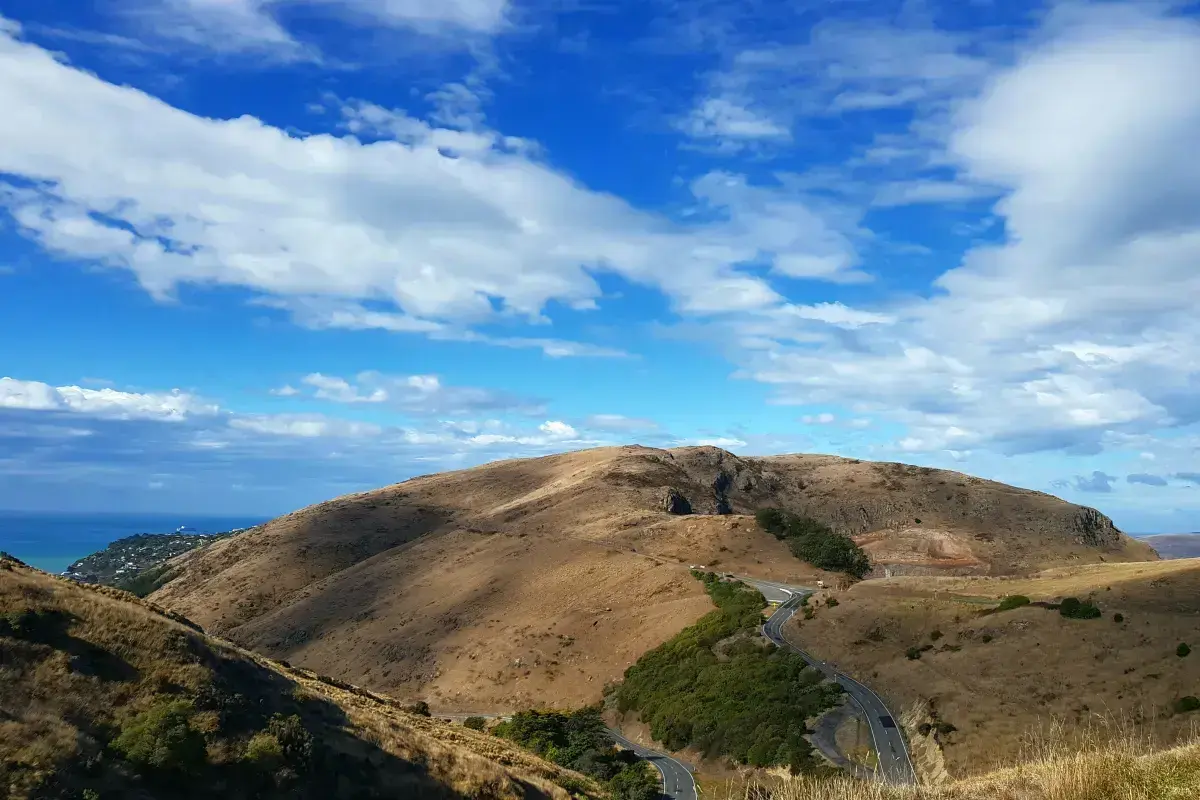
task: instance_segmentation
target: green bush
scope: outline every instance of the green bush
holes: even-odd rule
[[[247,744],[244,756],[245,760],[267,771],[273,771],[279,768],[284,762],[283,750],[278,740],[271,734],[264,731],[254,735]]]
[[[1113,619],[1115,623],[1121,623],[1124,621],[1124,617],[1120,612],[1113,614]]]
[[[922,650],[921,648],[914,646],[907,649],[905,655],[910,660],[917,660],[921,658]]]
[[[532,710],[519,712],[507,721],[498,723],[491,731],[497,735],[510,740],[555,763],[594,778],[608,786],[613,800],[648,800],[658,797],[659,783],[657,775],[645,762],[638,760],[631,751],[617,751],[605,729],[598,705],[569,712]],[[563,786],[569,790],[584,788]]]
[[[943,637],[943,633],[939,630],[936,629],[930,633],[930,638],[932,641],[936,641]]]
[[[207,758],[205,742],[201,733],[190,726],[194,708],[189,700],[173,700],[164,702],[134,717],[125,724],[112,744],[113,749],[135,765],[162,772],[196,773],[205,763]]]
[[[129,592],[139,597],[146,597],[167,583],[171,576],[167,574],[171,571],[171,567],[164,564],[141,572],[134,576],[116,583],[116,587]]]
[[[982,635],[981,640],[984,643],[988,643],[993,640],[993,636],[989,634]]]
[[[314,744],[312,736],[304,726],[298,715],[285,716],[275,713],[269,721],[267,731],[278,743],[286,763],[298,772],[302,772],[310,765],[313,754]]]
[[[829,597],[826,602],[827,607],[835,607],[839,605],[839,601],[834,597]]]
[[[780,539],[786,538],[787,520],[785,513],[778,509],[774,508],[764,508],[756,511],[755,518],[758,525],[765,531]]]
[[[1190,646],[1185,643],[1180,643],[1177,647],[1175,652],[1178,657],[1182,658],[1186,657],[1190,654],[1191,650]]]
[[[823,681],[822,675],[789,650],[772,648],[731,648],[723,661],[712,650],[718,642],[740,633],[756,635],[765,602],[761,594],[741,584],[716,580],[714,576],[698,573],[718,608],[662,645],[643,655],[625,674],[625,679],[615,694],[620,712],[636,711],[649,726],[652,736],[674,750],[694,747],[709,757],[727,756],[739,764],[786,765],[796,772],[812,769],[814,763],[804,722],[834,704],[841,695],[841,688]]]
[[[657,771],[646,762],[641,761],[628,765],[607,783],[613,800],[660,800],[660,780]]]
[[[1200,710],[1200,698],[1193,696],[1185,696],[1176,700],[1173,707],[1175,712],[1180,714]]]
[[[1031,604],[1030,598],[1022,595],[1013,595],[1005,597],[1001,600],[996,610],[1000,612],[1011,610]]]
[[[479,731],[484,731],[487,725],[487,721],[484,717],[478,716],[467,717],[463,722],[463,725],[468,728]]]
[[[787,540],[790,549],[796,557],[822,569],[845,572],[861,579],[871,570],[870,562],[866,555],[850,537],[835,532],[826,525],[816,520],[773,508],[757,510],[755,517],[760,527],[778,538]]]
[[[1063,600],[1059,608],[1059,612],[1064,618],[1079,619],[1092,619],[1099,618],[1102,614],[1099,608],[1089,602],[1083,601],[1073,597],[1068,597]]]
[[[957,728],[951,723],[943,721],[937,722],[935,727],[938,733],[943,735],[947,735],[957,730]]]

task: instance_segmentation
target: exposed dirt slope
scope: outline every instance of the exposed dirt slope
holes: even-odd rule
[[[798,618],[785,629],[790,639],[872,685],[898,710],[921,704],[926,722],[946,721],[958,729],[950,734],[926,737],[940,743],[945,764],[951,776],[970,775],[1019,758],[1024,732],[1057,718],[1076,726],[1102,715],[1128,725],[1136,735],[1171,744],[1198,721],[1195,714],[1174,714],[1173,703],[1183,697],[1200,693],[1200,559],[1059,567],[1031,577],[993,578],[904,577],[864,582],[836,594],[837,606],[825,606],[823,594],[813,598],[814,619]],[[1084,620],[1063,618],[1056,610],[1035,605],[997,613],[986,613],[1008,595],[1024,595],[1036,602],[1057,602],[1065,597],[1090,598],[1104,612],[1101,618]],[[1196,654],[1176,655],[1180,642],[1197,649]],[[927,647],[916,660],[906,657],[908,649]]]
[[[439,710],[490,710],[589,702],[642,653],[700,617],[710,606],[699,585],[685,574],[687,564],[703,563],[730,572],[800,582],[829,577],[795,560],[783,544],[760,531],[746,515],[765,505],[778,505],[817,517],[862,539],[884,572],[896,563],[910,570],[1007,572],[1031,570],[1051,564],[1155,557],[1149,548],[1132,542],[1096,512],[1043,495],[950,473],[818,456],[739,458],[716,448],[655,449],[628,447],[596,449],[434,475],[312,506],[184,558],[178,576],[154,598],[246,646],[331,674],[402,695],[421,696]]]
[[[150,798],[321,798],[568,798],[559,783],[574,784],[598,796],[590,782],[490,736],[406,712],[395,701],[264,659],[205,635],[124,592],[98,587],[84,587],[0,558],[0,784],[11,798],[75,798],[92,796],[146,800]],[[188,725],[141,739],[145,746],[134,752],[122,745],[139,714],[184,702]],[[285,735],[269,721],[274,714],[294,715],[306,733]]]

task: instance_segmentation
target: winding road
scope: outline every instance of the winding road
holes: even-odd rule
[[[697,788],[690,766],[664,753],[648,748],[626,739],[617,732],[609,729],[609,736],[620,745],[631,750],[639,757],[650,762],[661,773],[663,786],[663,796],[669,800],[698,800]]]
[[[796,653],[812,666],[839,684],[862,711],[869,726],[875,750],[879,759],[878,776],[886,782],[896,784],[916,784],[915,773],[906,743],[893,715],[882,700],[873,690],[792,644],[783,636],[783,626],[812,590],[779,583],[735,576],[739,580],[760,590],[767,600],[781,603],[777,610],[763,625],[763,634],[778,646]]]

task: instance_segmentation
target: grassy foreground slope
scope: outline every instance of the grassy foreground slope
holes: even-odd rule
[[[343,798],[567,798],[563,783],[586,797],[600,795],[594,783],[490,736],[408,712],[390,699],[265,660],[205,635],[185,621],[119,590],[78,585],[0,558],[0,788],[5,797],[86,800],[148,800],[152,798],[278,798],[324,800]]]
[[[843,778],[825,779],[789,778],[767,787],[741,786],[716,795],[716,800],[759,800],[765,796],[775,800],[1189,800],[1200,796],[1200,739],[1194,738],[1176,747],[1155,751],[1132,739],[1107,744],[1079,742],[1067,737],[1028,755],[1023,763],[975,778],[935,786],[894,787]]]

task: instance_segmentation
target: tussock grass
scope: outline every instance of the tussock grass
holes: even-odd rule
[[[802,776],[783,778],[767,783],[731,786],[715,795],[716,800],[917,800],[1192,800],[1200,797],[1200,736],[1195,731],[1182,743],[1166,749],[1155,749],[1150,736],[1134,734],[1119,723],[1105,721],[1083,728],[1073,728],[1057,722],[1029,740],[1022,760],[1015,765],[973,778],[933,786],[897,787],[840,777],[828,778]]]

